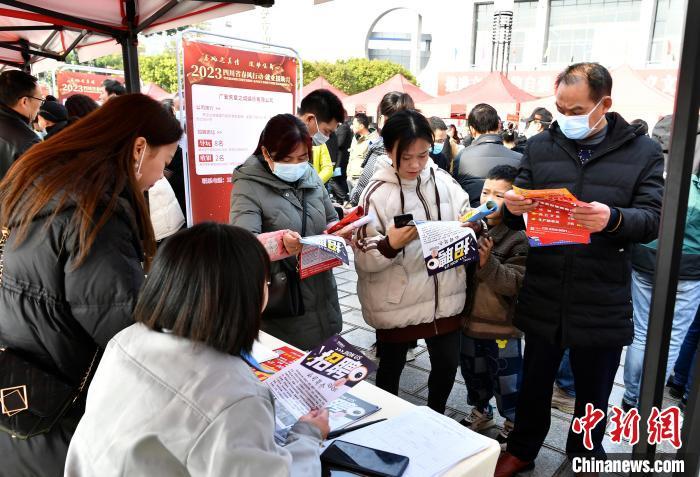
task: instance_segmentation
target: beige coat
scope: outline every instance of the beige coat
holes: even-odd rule
[[[358,275],[358,293],[365,322],[377,329],[391,329],[431,322],[436,319],[451,317],[460,314],[465,306],[466,294],[466,273],[464,267],[458,267],[441,273],[433,277],[428,275],[419,239],[410,243],[395,258],[388,258],[381,254],[376,244],[385,238],[386,231],[395,216],[411,212],[415,220],[438,220],[437,188],[440,200],[439,206],[442,220],[457,220],[461,212],[469,210],[469,197],[451,176],[430,160],[416,181],[400,181],[392,166],[378,160],[373,179],[365,189],[359,203],[375,217],[374,223],[360,228],[356,236],[358,249],[355,255],[355,264]]]
[[[306,423],[297,423],[283,448],[275,443],[273,399],[268,388],[258,381],[247,364],[239,357],[228,355],[179,337],[150,330],[141,324],[134,324],[116,335],[109,343],[89,389],[85,414],[79,424],[69,447],[65,470],[66,477],[95,476],[163,477],[180,476],[320,476],[319,445],[321,441],[319,430]]]

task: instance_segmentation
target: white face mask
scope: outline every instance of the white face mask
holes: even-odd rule
[[[563,134],[568,138],[574,140],[580,140],[588,137],[591,133],[603,119],[604,115],[591,127],[589,124],[589,120],[590,116],[598,107],[602,103],[603,99],[601,99],[587,114],[571,116],[568,116],[558,113],[557,122]]]
[[[317,132],[313,135],[313,140],[319,145],[325,144],[330,138],[331,137],[327,136],[321,132],[318,123],[317,119],[314,117],[315,123],[316,121]]]
[[[528,139],[532,137],[540,132],[539,125],[539,123],[535,123],[533,120],[527,127],[524,132],[525,137]]]

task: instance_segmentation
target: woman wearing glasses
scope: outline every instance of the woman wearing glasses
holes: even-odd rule
[[[115,98],[91,115],[92,121],[80,121],[49,140],[34,146],[15,163],[0,184],[0,226],[9,228],[10,233],[2,255],[2,275],[0,284],[0,342],[4,347],[0,388],[21,384],[26,385],[29,408],[11,417],[0,415],[0,475],[62,476],[68,443],[83,412],[89,377],[108,341],[117,333],[132,323],[133,306],[155,250],[155,241],[144,194],[163,174],[164,168],[171,160],[182,132],[180,125],[158,102],[144,95],[135,94]],[[27,378],[27,382],[9,382],[8,356],[16,356],[12,371]],[[19,372],[28,369],[38,371],[33,374]],[[11,436],[29,437],[25,441]]]

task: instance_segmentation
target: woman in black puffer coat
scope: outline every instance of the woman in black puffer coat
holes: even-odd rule
[[[0,292],[0,344],[36,367],[77,388],[89,369],[95,369],[102,351],[113,336],[132,323],[132,309],[154,251],[155,243],[144,192],[162,177],[164,168],[171,160],[182,132],[180,125],[159,103],[142,94],[118,97],[91,114],[91,121],[78,122],[54,138],[35,146],[15,163],[0,184],[0,225],[11,230],[3,255],[3,272]],[[62,476],[69,441],[84,410],[86,385],[79,397],[47,433],[21,440],[0,431],[0,474],[4,476]],[[39,401],[46,401],[48,407],[59,402],[56,395],[29,400],[29,412],[36,411]],[[40,383],[27,382],[28,395]]]

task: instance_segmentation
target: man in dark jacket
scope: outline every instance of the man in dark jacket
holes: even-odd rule
[[[521,154],[510,150],[503,145],[502,137],[499,133],[499,120],[497,112],[491,105],[481,103],[475,106],[469,114],[468,119],[469,130],[474,139],[470,146],[462,150],[455,161],[459,166],[456,178],[464,190],[468,193],[470,201],[472,207],[479,207],[480,197],[485,177],[489,170],[500,165],[509,165],[517,168],[520,164]]]
[[[330,182],[330,186],[332,194],[337,202],[341,204],[345,203],[348,199],[347,172],[349,157],[349,150],[352,142],[353,136],[350,124],[351,120],[347,120],[339,125],[334,134],[336,137],[338,153],[333,176]]]
[[[30,125],[35,119],[40,108],[44,101],[35,77],[18,70],[13,70],[0,73],[0,179],[2,179],[14,161],[28,149],[33,144],[41,141]]]
[[[612,105],[612,78],[605,68],[595,63],[579,63],[568,67],[556,80],[556,103],[560,113],[551,128],[529,140],[515,185],[527,189],[567,188],[588,206],[574,208],[574,219],[591,233],[591,244],[537,247],[530,248],[523,286],[519,295],[514,324],[525,333],[524,371],[514,429],[509,436],[507,450],[499,459],[495,476],[510,476],[532,466],[549,429],[552,386],[565,348],[569,348],[571,365],[576,384],[575,418],[584,416],[588,402],[605,414],[623,346],[632,343],[633,331],[630,283],[631,272],[629,247],[634,243],[646,243],[657,237],[663,189],[663,159],[660,146],[647,136],[641,135],[618,114],[608,112]],[[584,446],[583,435],[569,431],[566,450],[569,457],[583,455],[605,458],[602,443],[606,422],[602,419],[592,430],[592,451]],[[535,209],[537,204],[509,190],[506,196],[505,224],[517,230],[525,227],[522,215]]]

